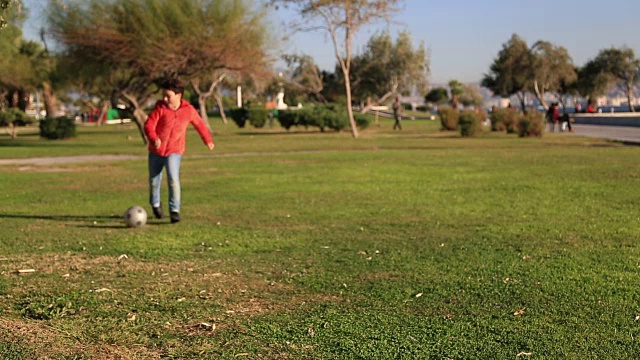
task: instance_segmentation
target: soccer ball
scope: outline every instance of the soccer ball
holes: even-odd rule
[[[124,217],[125,224],[129,227],[141,227],[145,225],[147,220],[147,214],[143,207],[137,206],[132,206],[125,212]]]

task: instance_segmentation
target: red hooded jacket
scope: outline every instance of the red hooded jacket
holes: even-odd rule
[[[149,115],[147,120],[144,125],[144,131],[149,140],[149,151],[160,156],[167,156],[173,153],[184,154],[186,146],[186,132],[189,124],[192,124],[206,145],[213,142],[212,137],[208,130],[206,125],[193,106],[182,98],[180,106],[177,110],[173,110],[163,101],[158,101]],[[160,138],[161,142],[160,148],[156,148],[154,144],[155,140]]]

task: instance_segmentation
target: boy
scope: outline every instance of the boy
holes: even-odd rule
[[[156,218],[162,219],[164,215],[160,200],[160,190],[163,168],[166,168],[169,188],[169,206],[171,223],[176,223],[180,221],[180,206],[181,190],[179,176],[181,158],[185,151],[186,139],[186,132],[189,124],[193,125],[208,148],[212,151],[215,147],[212,137],[207,128],[205,123],[199,115],[195,108],[183,99],[184,86],[178,79],[167,79],[162,85],[164,99],[157,102],[144,125],[144,130],[149,142],[148,169],[149,167],[150,203]]]

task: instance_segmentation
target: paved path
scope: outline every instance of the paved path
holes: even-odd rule
[[[82,155],[78,156],[46,157],[11,159],[0,159],[0,166],[6,165],[35,166],[48,166],[62,164],[102,161],[133,160],[142,160],[146,156],[124,155]],[[609,126],[599,125],[573,124],[574,131],[573,135],[608,139],[623,142],[629,144],[640,145],[640,127]],[[237,154],[218,154],[212,156],[214,157],[227,157],[242,156],[263,155],[263,153],[241,153]],[[314,151],[308,151],[306,153],[316,152]]]
[[[624,143],[640,145],[640,127],[611,126],[599,125],[571,124],[574,130],[573,134],[581,136],[601,138],[624,142]]]

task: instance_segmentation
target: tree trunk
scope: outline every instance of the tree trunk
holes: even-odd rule
[[[143,127],[147,119],[147,115],[143,110],[139,108],[135,108],[133,111],[134,119],[144,144],[147,145],[148,143]]]
[[[535,95],[538,100],[543,107],[545,111],[548,110],[548,106],[544,100],[544,92],[541,92],[539,88],[537,80],[535,80],[534,83],[534,89]]]
[[[630,110],[630,112],[635,112],[634,106],[632,104],[631,100],[632,96],[633,84],[627,84],[626,89],[626,93]]]
[[[19,102],[20,98],[19,89],[18,91],[17,89],[12,91],[11,94],[9,101],[9,108],[18,108],[19,106]]]
[[[354,138],[358,138],[359,136],[356,123],[354,117],[352,105],[351,82],[350,84],[349,71],[343,67],[343,71],[345,83],[345,88],[347,104],[347,109],[352,135]]]
[[[48,118],[52,118],[56,116],[57,110],[57,101],[54,93],[49,82],[43,82],[42,84],[43,90],[43,94],[45,110]]]
[[[212,130],[208,117],[206,109],[206,98],[205,94],[199,94],[198,99],[200,115],[201,117],[204,121],[210,133],[212,132]]]
[[[17,126],[12,122],[10,122],[9,125],[8,125],[11,131],[10,133],[11,139],[16,139],[17,137]]]
[[[142,139],[144,144],[147,145],[148,143],[146,136],[144,132],[144,124],[147,119],[147,115],[144,111],[138,104],[143,103],[149,98],[144,96],[141,100],[132,95],[125,92],[120,93],[129,103],[128,110],[133,114],[135,122],[137,126]]]
[[[97,120],[96,122],[97,126],[101,126],[102,124],[102,119],[104,116],[105,118],[108,111],[110,102],[106,101],[103,101],[103,104]]]
[[[228,123],[224,109],[221,97],[219,93],[215,93],[217,94],[214,94],[214,98],[219,109],[222,120],[225,125],[229,124]]]
[[[388,92],[374,102],[368,102],[368,104],[362,108],[361,112],[362,114],[366,114],[373,106],[376,106],[382,103],[391,96],[396,93],[397,88],[397,84],[396,86],[394,86],[392,90]]]
[[[525,114],[527,113],[526,106],[526,100],[525,93],[521,92],[520,91],[517,95],[521,105],[521,107],[523,114]]]

